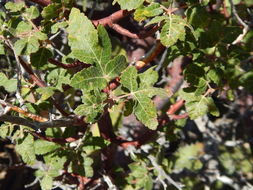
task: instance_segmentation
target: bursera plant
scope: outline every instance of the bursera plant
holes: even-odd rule
[[[73,189],[150,189],[173,188],[182,189],[186,185],[182,179],[173,180],[170,176],[176,170],[186,168],[195,172],[203,168],[200,159],[203,154],[203,145],[198,143],[181,148],[173,157],[165,154],[168,144],[175,141],[187,119],[193,120],[208,114],[219,118],[220,114],[213,99],[224,98],[232,101],[239,86],[252,91],[252,70],[247,67],[251,60],[250,56],[252,45],[252,32],[250,28],[250,11],[253,5],[248,1],[226,1],[219,3],[209,0],[193,1],[116,0],[112,1],[35,0],[3,3],[0,8],[0,43],[1,65],[0,79],[1,93],[0,137],[10,139],[15,145],[15,149],[27,166],[36,168],[35,176],[39,180],[42,190],[51,189],[60,184]],[[132,39],[142,40],[152,38],[152,44],[144,54],[130,61],[128,45],[133,43]],[[133,33],[130,26],[134,26],[139,33]],[[99,17],[99,11],[107,15],[103,18]],[[180,55],[182,60],[176,61]]]

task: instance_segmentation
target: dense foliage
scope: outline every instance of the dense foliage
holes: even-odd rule
[[[0,69],[0,135],[4,142],[11,140],[25,167],[35,168],[34,175],[43,190],[51,189],[56,186],[73,189],[199,189],[252,188],[253,176],[252,170],[253,130],[251,114],[252,110],[253,72],[252,68],[253,52],[253,4],[251,0],[187,0],[116,0],[112,1],[92,0],[20,0],[0,3]],[[237,131],[244,121],[245,130]]]

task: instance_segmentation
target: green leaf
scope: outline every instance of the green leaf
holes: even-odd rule
[[[143,73],[138,75],[137,73],[137,69],[135,67],[131,66],[125,70],[121,76],[121,84],[122,84],[124,88],[128,89],[130,91],[129,95],[133,98],[135,106],[133,111],[137,118],[139,120],[145,125],[149,128],[153,130],[156,129],[157,125],[158,125],[157,118],[157,113],[154,104],[151,99],[154,96],[158,94],[162,94],[167,93],[162,89],[152,87],[158,78],[157,72],[153,71],[153,68],[148,69],[147,71]]]
[[[15,3],[11,2],[9,2],[5,4],[5,8],[11,11],[12,12],[22,11],[20,10],[25,7],[25,6],[24,2]]]
[[[70,14],[69,23],[69,27],[67,28],[69,41],[72,51],[71,56],[84,62],[93,64],[94,62],[94,66],[84,69],[78,73],[72,78],[71,83],[72,87],[88,90],[97,89],[95,88],[101,89],[105,88],[108,82],[112,79],[119,75],[127,66],[127,64],[124,56],[116,56],[114,59],[110,61],[111,53],[111,43],[108,35],[106,31],[103,26],[99,26],[97,31],[94,27],[90,20],[85,16],[77,9],[73,8]]]
[[[212,69],[208,71],[207,76],[209,79],[210,80],[217,84],[218,86],[220,84],[221,80],[221,72],[218,72],[221,70],[217,69]]]
[[[47,34],[41,32],[41,31],[37,31],[32,35],[39,40],[46,40],[47,38]]]
[[[48,83],[52,84],[52,86],[56,87],[58,90],[63,91],[62,86],[64,84],[70,84],[70,76],[71,76],[66,69],[60,68],[56,68],[50,72],[46,77]]]
[[[52,25],[51,29],[51,33],[53,33],[53,34],[57,32],[59,29],[64,28],[68,26],[68,23],[64,21],[62,22],[58,22]]]
[[[141,85],[139,85],[143,87],[141,88],[145,88],[153,85],[157,82],[158,78],[158,74],[153,68],[152,66],[151,68],[150,68],[146,71],[145,72],[138,75],[139,76]]]
[[[168,47],[173,45],[179,40],[184,41],[185,37],[185,32],[186,20],[179,16],[170,14],[168,18],[167,17],[166,22],[163,27],[162,27],[160,40],[163,45]]]
[[[30,20],[35,19],[38,17],[39,17],[40,14],[38,8],[34,6],[30,6],[32,7],[26,8],[24,15],[26,18]]]
[[[203,154],[204,148],[202,143],[195,143],[197,144],[185,145],[184,147],[180,147],[176,153],[177,154],[175,154],[177,158],[175,164],[175,169],[182,169],[186,168],[192,171],[192,170],[195,171],[201,169],[203,165],[199,159]]]
[[[24,139],[18,139],[15,148],[17,152],[21,155],[23,161],[28,164],[30,165],[34,164],[34,163],[36,159],[35,154],[34,143],[34,139],[32,135],[28,134],[27,134]]]
[[[35,154],[39,155],[43,155],[44,154],[49,153],[59,148],[60,147],[59,145],[52,142],[47,141],[43,140],[36,140],[34,144],[35,150]]]
[[[71,81],[71,86],[81,89],[91,90],[95,88],[101,89],[105,88],[107,84],[107,80],[103,77],[103,75],[100,70],[96,67],[90,67],[86,69],[84,69],[76,74],[74,76]]]
[[[157,16],[155,17],[148,22],[145,26],[147,26],[153,24],[159,23],[169,18],[167,17],[169,16]]]
[[[5,50],[4,46],[0,41],[0,55],[5,55]]]
[[[110,60],[111,54],[111,43],[108,35],[106,31],[103,26],[99,26],[97,31],[89,19],[85,16],[77,9],[73,8],[70,14],[69,23],[69,27],[67,28],[69,43],[71,47],[72,52],[71,54],[74,58],[78,59],[83,62],[90,63],[95,63],[103,72],[103,66]]]
[[[15,34],[18,35],[22,35],[22,34],[30,32],[32,29],[32,25],[26,21],[20,21],[16,27],[15,30]]]
[[[187,13],[186,13],[189,24],[191,24],[193,27],[198,28],[203,28],[207,26],[208,24],[208,20],[210,17],[211,16],[207,13],[206,8],[198,5],[199,6],[192,7],[187,10]]]
[[[66,163],[67,159],[67,157],[62,153],[64,152],[57,151],[53,151],[50,155],[50,153],[44,155],[43,157],[47,166],[48,167],[44,173],[44,175],[48,175],[52,177],[55,177],[59,175],[61,170],[64,168],[64,164]]]
[[[137,71],[135,67],[131,66],[129,67],[125,70],[121,76],[121,81],[120,81],[122,85],[130,90],[130,92],[135,91],[136,91],[138,87],[137,78]]]
[[[144,0],[126,0],[128,1],[124,0],[114,0],[113,3],[114,5],[117,1],[121,7],[121,9],[125,9],[129,10],[129,11],[137,8],[141,5],[143,4]]]
[[[136,10],[134,14],[134,19],[138,21],[142,21],[148,18],[149,17],[154,17],[163,13],[163,9],[161,7],[159,3],[154,3],[150,4],[150,5],[146,7],[142,6],[137,9]]]
[[[57,88],[52,86],[48,86],[50,87],[43,87],[36,89],[36,93],[37,91],[40,95],[41,93],[41,96],[40,101],[44,101],[53,96],[55,92],[56,89],[57,91]]]
[[[0,127],[0,137],[4,139],[9,136],[11,136],[12,133],[14,129],[14,125],[6,124],[1,124]]]
[[[127,64],[125,56],[121,55],[114,57],[114,59],[113,59],[106,64],[104,73],[107,75],[104,77],[108,78],[109,76],[109,80],[114,78],[120,75],[120,74],[127,66]]]
[[[68,35],[69,44],[71,47],[72,52],[73,56],[83,62],[90,63],[92,63],[96,61],[100,63],[103,59],[102,58],[101,53],[99,50],[99,44],[97,31],[94,26],[88,18],[77,9],[73,7],[69,16],[69,25],[67,29]]]
[[[47,175],[45,175],[40,181],[40,183],[42,190],[51,190],[53,186],[53,178],[51,176]]]
[[[140,189],[151,190],[153,186],[153,182],[152,178],[149,174],[149,172],[144,164],[138,162],[134,162],[128,165],[131,171],[126,179],[130,185],[133,181],[137,182],[135,184],[136,189]]]
[[[91,123],[89,122],[94,122],[95,120],[99,115],[99,114],[103,112],[103,109],[105,105],[104,101],[107,97],[108,96],[104,93],[102,93],[98,90],[92,90],[94,91],[86,92],[82,92],[85,94],[82,96],[82,100],[83,104],[79,105],[75,110],[75,114],[83,116],[83,115],[86,116],[85,121]]]
[[[219,111],[216,106],[212,98],[210,97],[200,96],[196,96],[195,93],[189,93],[182,91],[180,91],[180,96],[186,101],[185,105],[186,107],[186,111],[188,112],[191,119],[195,119],[208,113],[209,111],[212,115],[216,116],[219,116]]]
[[[136,116],[144,125],[153,130],[155,130],[158,124],[157,118],[157,114],[155,106],[151,99],[143,93],[139,92],[141,93],[135,93],[134,98],[138,103],[134,109],[134,112]]]
[[[56,3],[52,3],[46,7],[44,7],[41,13],[42,17],[46,19],[47,20],[53,19],[53,18],[58,16],[58,10],[60,7],[60,5]]]
[[[89,136],[90,137],[86,138],[83,146],[83,151],[86,152],[87,155],[94,153],[94,151],[101,150],[103,148],[107,147],[110,143],[111,142],[107,141],[101,137],[97,137]]]
[[[17,80],[15,79],[8,79],[5,75],[4,73],[0,73],[0,86],[3,86],[4,87],[6,91],[11,92],[15,92],[17,89]]]
[[[36,68],[37,69],[45,69],[47,68],[48,60],[49,58],[53,56],[52,52],[49,49],[45,48],[40,48],[36,53],[32,53],[31,56],[31,62],[32,66]]]
[[[37,38],[33,36],[29,36],[31,37],[27,37],[19,40],[15,42],[14,47],[14,49],[17,55],[28,55],[37,51],[38,51],[40,43],[39,45],[39,43]]]

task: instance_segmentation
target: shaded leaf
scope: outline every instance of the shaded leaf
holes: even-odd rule
[[[5,50],[4,46],[0,41],[0,55],[5,55]]]
[[[51,3],[51,4],[43,8],[42,12],[41,13],[42,17],[46,19],[47,20],[49,20],[53,18],[58,16],[58,10],[60,7],[60,5],[55,3]]]
[[[182,169],[186,168],[192,171],[192,170],[195,171],[201,169],[203,165],[199,159],[203,155],[204,151],[204,148],[202,143],[197,143],[195,144],[187,145],[179,148],[177,152],[176,151],[176,156],[177,158],[175,164],[175,169]]]
[[[32,66],[36,68],[37,69],[45,69],[48,63],[48,59],[53,56],[52,52],[49,49],[45,48],[40,48],[36,53],[32,53],[31,56],[31,62]]]

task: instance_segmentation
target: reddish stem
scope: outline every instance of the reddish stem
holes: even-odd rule
[[[143,68],[146,65],[154,60],[165,48],[159,41],[156,45],[156,46],[153,51],[149,56],[144,59],[140,61],[137,61],[136,64],[136,68],[139,69]]]
[[[33,136],[46,141],[53,142],[59,144],[61,144],[70,143],[78,140],[79,138],[70,137],[66,138],[56,138],[45,136],[39,133],[33,131],[29,131]]]
[[[130,38],[137,39],[143,39],[149,36],[151,36],[160,28],[157,25],[152,28],[148,31],[142,32],[138,34],[135,34],[126,29],[119,25],[114,23],[110,24],[108,24],[109,26],[110,27],[116,31],[124,36],[126,36]]]
[[[31,1],[38,4],[42,6],[49,6],[47,5],[51,4],[51,0],[29,0]]]
[[[167,112],[168,115],[172,115],[177,111],[184,105],[185,101],[181,99],[182,100],[177,101],[175,104],[171,105],[168,111]]]
[[[64,64],[54,59],[51,58],[47,60],[50,62],[50,63],[63,68],[65,69],[69,69],[77,67],[87,68],[91,66],[90,64],[86,64],[79,61],[75,61],[74,63],[68,64]]]
[[[36,76],[30,66],[27,65],[23,60],[24,59],[19,58],[21,64],[23,68],[24,68],[31,78],[36,84],[37,85],[40,87],[45,87],[47,86],[45,82],[44,84],[44,81],[43,81]]]
[[[189,116],[189,114],[187,113],[183,113],[185,114],[177,115],[172,114],[174,115],[170,115],[170,118],[174,120],[183,119],[190,117]]]
[[[94,20],[92,21],[95,26],[98,26],[100,24],[104,26],[109,25],[110,25],[125,17],[131,14],[134,11],[120,10],[118,11],[117,11],[106,17],[98,20]]]

